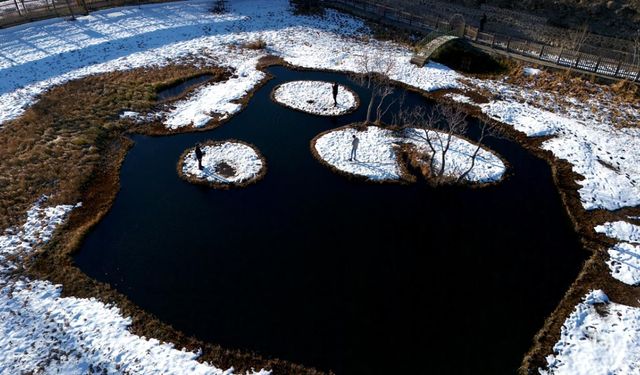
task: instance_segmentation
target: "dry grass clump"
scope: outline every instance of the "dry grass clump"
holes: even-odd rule
[[[143,68],[127,71],[115,72],[79,79],[54,88],[43,94],[36,103],[19,118],[5,124],[0,135],[0,229],[16,225],[21,222],[26,211],[40,195],[49,195],[51,204],[72,203],[78,201],[89,184],[95,171],[99,169],[107,157],[105,150],[115,139],[132,130],[131,122],[120,120],[119,115],[124,109],[144,113],[150,111],[156,105],[155,94],[159,88],[192,76],[210,73],[217,79],[225,78],[227,71],[213,67],[199,67],[194,64],[175,65],[159,68]],[[144,132],[139,126],[136,130]]]
[[[243,48],[254,50],[261,50],[266,48],[267,44],[262,38],[258,38],[258,39],[247,42],[242,45]]]
[[[538,102],[533,104],[545,108],[552,106],[558,111],[570,114],[571,110],[577,106],[569,100],[577,99],[582,107],[592,113],[601,121],[609,122],[620,128],[638,126],[638,113],[640,113],[640,90],[636,84],[626,81],[619,81],[612,84],[606,84],[598,83],[594,80],[582,75],[575,75],[559,72],[543,70],[537,75],[526,75],[524,71],[524,65],[518,64],[511,71],[507,78],[506,82],[519,86],[540,91],[550,95],[538,97]]]

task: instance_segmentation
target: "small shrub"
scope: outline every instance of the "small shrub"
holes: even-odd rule
[[[228,11],[227,6],[227,1],[225,0],[216,0],[212,9],[210,10],[215,14],[222,14],[227,12]]]
[[[262,38],[258,38],[258,39],[248,42],[243,45],[244,48],[255,50],[261,50],[266,48],[267,44]]]

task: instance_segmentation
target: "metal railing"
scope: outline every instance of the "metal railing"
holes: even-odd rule
[[[322,4],[341,10],[349,11],[357,15],[380,22],[385,22],[397,26],[426,33],[432,31],[451,32],[471,42],[494,50],[506,52],[515,57],[520,56],[539,61],[545,65],[568,68],[611,78],[640,82],[640,63],[637,56],[615,50],[599,49],[590,48],[589,52],[564,48],[494,33],[482,32],[476,27],[466,24],[451,25],[448,20],[437,16],[432,16],[425,14],[414,14],[386,5],[364,0],[323,0]]]

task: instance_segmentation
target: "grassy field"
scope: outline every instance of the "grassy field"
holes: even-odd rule
[[[126,110],[144,114],[157,107],[156,94],[158,90],[196,76],[208,73],[213,74],[215,80],[223,80],[230,74],[225,69],[194,63],[167,66],[155,69],[137,69],[88,77],[55,87],[41,96],[37,102],[20,118],[5,124],[0,136],[0,227],[8,228],[22,222],[26,211],[41,195],[49,195],[51,204],[71,204],[78,202],[98,169],[105,163],[105,152],[113,141],[129,132],[158,133],[161,124],[135,125],[133,121],[120,118],[120,114]]]

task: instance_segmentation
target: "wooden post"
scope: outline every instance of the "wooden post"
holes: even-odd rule
[[[543,44],[538,57],[541,61],[543,58],[543,53],[546,46],[546,45]]]
[[[22,16],[22,13],[20,11],[19,4],[18,6],[17,0],[14,0],[14,3],[19,16]]]
[[[84,10],[84,15],[88,15],[89,13],[88,8],[86,4],[85,0],[78,0],[78,5],[82,6],[82,7]],[[139,2],[139,0],[138,0],[138,4]]]
[[[71,7],[69,0],[66,0],[66,4],[67,4],[70,15],[72,20],[75,20],[75,16]]]

